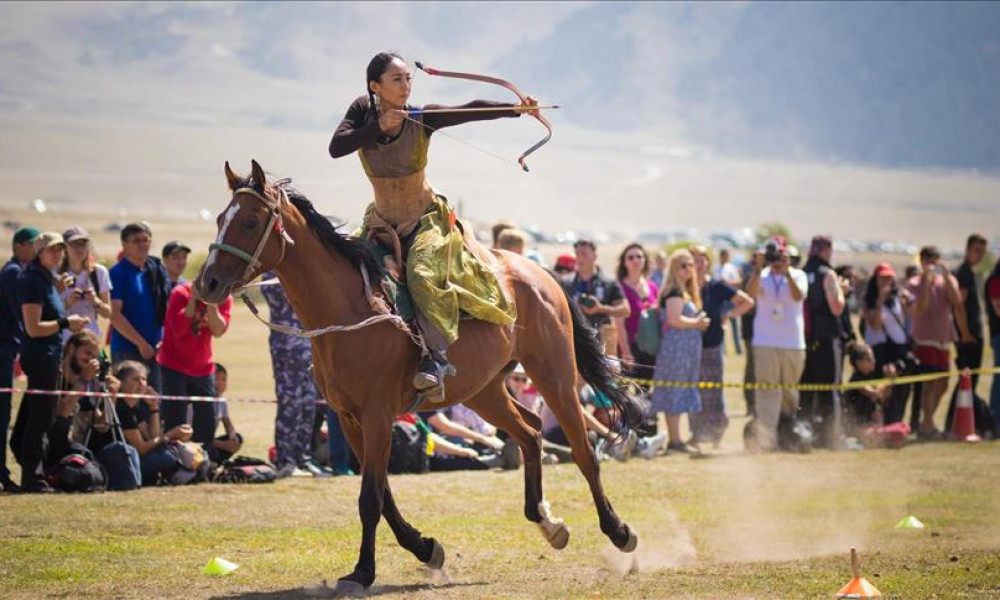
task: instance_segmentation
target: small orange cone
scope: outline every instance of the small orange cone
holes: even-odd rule
[[[882,594],[878,589],[864,578],[860,577],[860,570],[856,550],[853,546],[850,550],[851,554],[851,566],[853,575],[853,579],[837,592],[837,598],[881,598]]]
[[[955,413],[953,421],[952,434],[957,441],[978,442],[982,439],[975,432],[975,422],[973,404],[973,395],[971,383],[971,373],[966,369],[960,376]]]

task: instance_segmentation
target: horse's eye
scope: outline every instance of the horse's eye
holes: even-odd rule
[[[259,225],[259,220],[255,218],[247,218],[244,223],[244,228],[249,231],[252,231],[257,229]]]

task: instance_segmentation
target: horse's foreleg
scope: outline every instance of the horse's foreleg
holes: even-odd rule
[[[399,512],[394,500],[388,479],[384,487],[382,514],[392,530],[400,546],[412,553],[418,560],[426,564],[431,568],[437,569],[443,566],[444,556],[443,549],[437,541],[432,538],[423,538],[420,532],[406,521]],[[360,426],[354,423],[342,421],[344,432],[349,444],[359,460],[363,460],[363,438]]]
[[[363,433],[361,441],[362,455],[362,480],[359,501],[359,510],[362,527],[362,541],[358,561],[353,572],[342,578],[338,584],[338,591],[347,594],[356,593],[369,587],[375,581],[375,554],[376,532],[384,504],[384,500],[387,483],[387,466],[390,449],[392,414],[364,414],[360,425]],[[349,435],[352,445],[357,436],[356,426],[348,425]]]

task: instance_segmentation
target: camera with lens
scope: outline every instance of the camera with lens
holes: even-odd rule
[[[775,241],[770,241],[766,243],[764,252],[765,262],[769,264],[783,260],[783,255]]]
[[[579,303],[583,306],[587,308],[592,308],[596,306],[597,300],[594,296],[587,294],[582,294],[579,298]]]
[[[99,368],[98,381],[103,382],[108,376],[112,365],[111,362],[106,355],[102,352],[99,358]]]

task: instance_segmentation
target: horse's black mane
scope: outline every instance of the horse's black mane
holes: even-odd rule
[[[384,269],[374,256],[364,239],[351,237],[342,233],[329,217],[320,214],[310,200],[303,194],[291,185],[291,179],[285,179],[274,184],[285,191],[289,200],[301,213],[310,229],[318,236],[329,251],[340,255],[356,266],[365,268],[373,284],[377,286],[384,274]],[[236,187],[248,187],[264,195],[263,187],[248,176]]]

